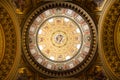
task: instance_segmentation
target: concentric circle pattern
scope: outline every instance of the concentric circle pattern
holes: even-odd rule
[[[82,62],[88,53],[90,49],[91,40],[87,37],[91,37],[89,27],[85,20],[79,15],[77,13],[70,9],[63,8],[57,9],[58,8],[55,8],[47,10],[41,14],[35,19],[30,28],[29,32],[29,36],[32,42],[30,43],[29,44],[30,51],[38,63],[46,62],[46,64],[41,64],[45,67],[49,69],[56,70],[60,69],[63,70],[71,69],[77,65]],[[72,59],[70,59],[74,57],[76,58]],[[61,61],[65,61],[63,62],[61,64]]]
[[[66,4],[64,3],[58,3],[54,2],[56,3],[49,3],[45,5],[40,7],[41,8],[36,9],[36,12],[33,12],[33,13],[28,19],[23,30],[23,48],[25,55],[25,56],[30,64],[39,71],[46,75],[51,76],[57,75],[55,76],[57,77],[63,76],[67,75],[68,76],[75,74],[76,72],[72,74],[69,74],[65,73],[65,75],[64,74],[64,71],[74,69],[78,69],[78,73],[82,69],[78,68],[81,67],[76,68],[78,65],[86,65],[91,61],[94,56],[96,48],[96,31],[94,23],[93,23],[91,18],[88,18],[88,16],[86,12],[83,14],[81,14],[81,15],[69,7],[67,8],[63,7],[66,5],[60,6],[62,5],[57,5],[55,4]],[[75,5],[70,3],[65,3],[71,5],[79,9],[83,12],[85,11],[81,8]],[[52,6],[49,10],[46,6],[51,6],[55,5],[53,8]],[[43,9],[42,7],[45,7],[42,13],[38,12]],[[38,15],[33,18],[34,17],[32,16],[36,14]],[[55,8],[55,7],[59,6],[59,8]],[[31,60],[32,62],[34,64],[31,64]],[[39,69],[37,67],[38,65]],[[53,72],[54,70],[55,72],[55,73]],[[93,42],[93,46],[92,44]],[[60,70],[60,74],[59,72]]]
[[[64,17],[59,17],[61,16],[57,17],[56,16],[53,18],[51,18],[44,22],[44,24],[43,24],[38,32],[37,41],[38,39],[38,45],[41,52],[44,55],[49,59],[55,61],[65,61],[70,59],[75,55],[77,54],[78,50],[79,50],[82,43],[81,38],[82,40],[81,36],[82,37],[81,33],[77,24],[68,18]],[[61,15],[60,13],[59,15]]]

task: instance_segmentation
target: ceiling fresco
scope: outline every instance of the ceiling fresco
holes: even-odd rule
[[[66,3],[58,2],[52,2],[54,3],[49,3],[39,7],[30,15],[24,25],[22,37],[22,42],[24,54],[29,63],[37,70],[41,73],[45,75],[52,76],[56,75],[56,77],[65,76],[71,76],[71,75],[79,72],[85,68],[94,57],[97,46],[97,33],[95,25],[90,17],[82,8],[77,6],[77,5],[67,2]],[[67,74],[65,73],[69,73],[72,69],[76,69],[76,71],[75,73]],[[86,65],[83,67],[79,68],[78,65]],[[36,68],[37,66],[43,68]],[[50,8],[48,9],[47,7],[49,6]],[[57,7],[59,8],[54,8]],[[38,12],[41,11],[43,12]],[[31,21],[29,20],[32,19]],[[73,10],[72,8],[73,6]]]
[[[120,20],[120,0],[56,0],[7,0],[9,1],[4,0],[0,0],[0,80],[82,80],[119,80],[120,78]]]
[[[31,41],[29,44],[29,46],[31,53],[37,61],[38,63],[42,64],[44,60],[47,63],[43,65],[49,69],[56,70],[60,70],[58,69],[65,70],[70,69],[74,67],[78,64],[82,62],[89,52],[91,43],[91,36],[89,26],[85,20],[78,14],[72,10],[70,9],[62,8],[56,9],[58,8],[52,8],[54,9],[49,9],[44,12],[37,17],[32,24],[30,28],[29,35]]]

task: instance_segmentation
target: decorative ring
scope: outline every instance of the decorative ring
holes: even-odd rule
[[[27,19],[24,25],[22,32],[22,45],[24,53],[24,55],[26,59],[34,69],[43,74],[52,77],[68,77],[76,74],[80,72],[86,68],[89,65],[93,58],[94,58],[97,47],[97,34],[96,27],[93,21],[89,15],[88,16],[87,12],[80,7],[76,5],[69,2],[50,2],[52,3],[47,3],[39,7],[35,10],[32,13]]]

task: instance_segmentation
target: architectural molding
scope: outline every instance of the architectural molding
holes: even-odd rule
[[[4,55],[2,60],[0,64],[0,79],[3,80],[13,80],[14,77],[16,73],[17,68],[19,64],[20,57],[21,53],[20,55],[21,50],[20,45],[20,32],[19,25],[17,21],[16,16],[13,10],[10,6],[6,0],[2,0],[1,2],[0,0],[0,23],[3,29],[3,31],[5,39],[5,46]]]
[[[109,4],[104,8],[103,12],[99,21],[99,29],[98,27],[99,33],[99,51],[101,59],[103,63],[103,67],[106,73],[109,77],[109,78],[113,80],[117,80],[120,79],[120,68],[119,70],[120,66],[119,68],[120,64],[120,59],[117,52],[115,48],[116,41],[113,40],[115,40],[114,37],[115,37],[114,34],[115,33],[117,32],[114,32],[116,27],[116,23],[117,24],[120,13],[120,1],[118,0],[111,0],[107,3]]]

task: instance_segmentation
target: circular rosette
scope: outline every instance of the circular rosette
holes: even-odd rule
[[[23,45],[26,44],[23,49],[25,53],[24,54],[28,61],[33,67],[40,72],[46,72],[43,74],[50,76],[56,75],[56,77],[65,76],[70,76],[81,71],[82,70],[88,65],[93,58],[95,54],[96,46],[97,48],[96,39],[96,29],[94,24],[92,20],[89,16],[83,9],[78,6],[67,2],[62,2],[58,3],[54,2],[56,3],[49,3],[42,6],[35,10],[35,12],[28,17],[28,22],[27,20],[23,29]],[[70,73],[72,69],[78,69],[74,71],[76,72],[75,73],[69,74],[66,73]],[[42,11],[41,10],[43,6],[45,8],[42,13],[38,11]],[[78,13],[77,9],[78,10],[80,10],[83,12],[82,14]],[[49,9],[45,6],[50,6],[51,4],[51,8]],[[76,11],[71,7],[77,8]],[[69,7],[66,6],[66,5],[72,5]],[[38,16],[33,17],[33,14]],[[79,67],[83,65],[85,67]],[[37,69],[35,68],[39,67],[41,68]],[[63,6],[62,7],[62,4],[66,4]],[[55,5],[57,4],[61,4],[61,5]],[[31,62],[33,63],[35,64],[31,64]],[[60,8],[55,8],[58,7]],[[49,74],[52,73],[54,74]]]
[[[53,61],[58,61],[55,63],[59,63],[61,61],[65,61],[69,60],[79,53],[81,47],[83,42],[82,37],[82,33],[77,23],[71,19],[66,17],[66,16],[65,14],[63,18],[60,13],[59,16],[52,16],[52,18],[47,19],[44,23],[40,25],[40,29],[39,27],[37,34],[36,32],[37,36],[36,35],[37,39],[37,42],[36,42],[40,53],[45,57],[48,59],[49,59]],[[52,9],[55,10],[57,9]]]

